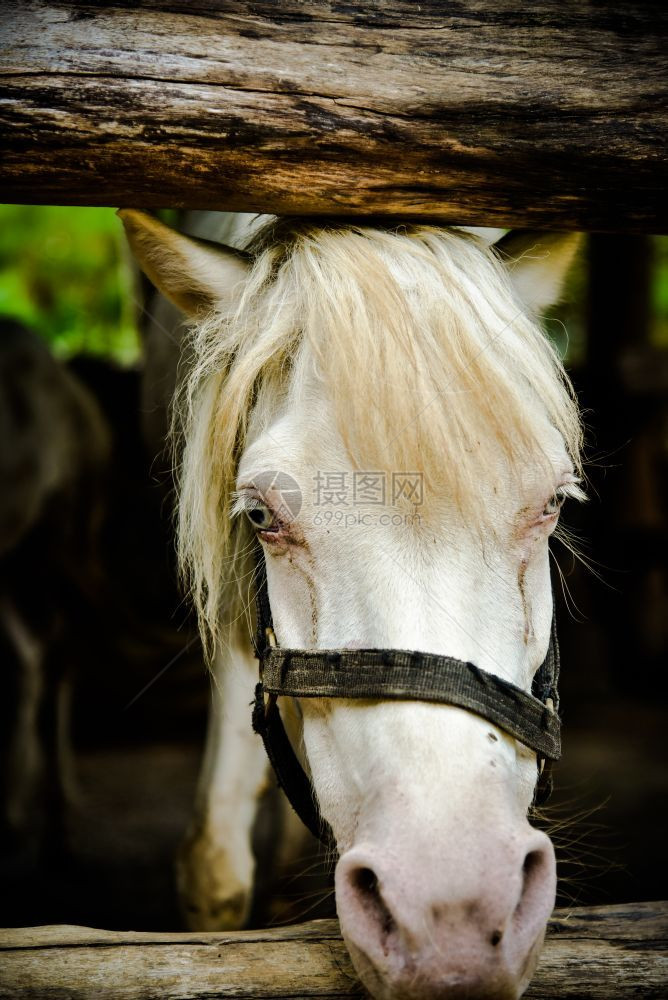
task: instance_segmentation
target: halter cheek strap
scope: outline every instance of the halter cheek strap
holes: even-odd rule
[[[252,727],[262,738],[270,762],[292,806],[311,832],[331,847],[335,842],[330,826],[320,815],[310,782],[288,738],[278,708],[277,697],[409,700],[446,704],[463,708],[489,721],[536,752],[539,772],[535,803],[545,802],[551,791],[550,763],[560,757],[560,724],[558,713],[559,654],[554,614],[547,654],[534,678],[531,694],[471,663],[446,656],[394,649],[297,650],[277,646],[268,595],[264,554],[260,548],[256,588],[257,630],[255,649],[260,665],[260,680],[256,687]]]

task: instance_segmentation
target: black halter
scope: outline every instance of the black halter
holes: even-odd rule
[[[539,772],[535,803],[545,802],[551,791],[550,762],[561,757],[558,692],[559,656],[554,611],[548,652],[533,681],[531,695],[512,684],[469,663],[446,656],[393,649],[300,650],[277,646],[268,594],[264,552],[258,554],[256,592],[257,628],[255,650],[260,669],[253,711],[253,728],[261,737],[279,783],[293,807],[308,829],[330,847],[336,843],[330,826],[319,814],[310,782],[288,738],[277,704],[278,697],[414,700],[449,704],[471,711],[502,729],[536,752]]]

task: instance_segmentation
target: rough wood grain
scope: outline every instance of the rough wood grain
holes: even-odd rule
[[[256,998],[282,997],[300,1000],[313,997],[350,998],[364,995],[353,971],[335,921],[316,921],[294,927],[224,934],[164,934],[106,931],[64,926],[0,930],[0,998],[56,998],[110,1000],[208,1000],[215,997]],[[642,997],[646,1000],[665,1000],[668,990],[668,903],[645,903],[612,907],[586,908],[557,911],[550,923],[545,949],[535,978],[526,996],[530,1000],[606,1000]]]
[[[350,2],[240,2],[229,0],[119,0],[111,6],[101,2],[6,0],[0,4],[0,139],[3,151],[0,173],[4,200],[42,203],[177,206],[291,213],[430,215],[453,223],[647,231],[668,230],[667,199],[663,199],[668,82],[665,8],[649,2],[591,4],[573,0],[540,0],[532,4],[495,0]]]

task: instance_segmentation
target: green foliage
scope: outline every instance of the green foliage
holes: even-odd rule
[[[651,343],[658,348],[668,348],[668,236],[653,237],[654,271],[652,285],[651,317],[652,323],[650,331]]]
[[[60,358],[85,353],[104,356],[126,365],[138,361],[140,345],[135,319],[135,280],[120,223],[113,209],[0,205],[0,313],[22,320],[43,337]]]

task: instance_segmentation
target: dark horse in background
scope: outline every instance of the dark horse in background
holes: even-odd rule
[[[175,716],[182,732],[191,703],[196,716],[198,698],[204,711],[207,687],[201,684],[201,663],[180,602],[170,561],[168,487],[164,487],[141,434],[141,369],[122,369],[105,360],[83,355],[64,363],[54,358],[44,341],[18,322],[0,320],[0,664],[3,687],[0,724],[1,826],[8,857],[36,858],[61,849],[74,816],[66,808],[77,801],[71,748],[155,737],[156,730],[173,732]],[[170,671],[170,685],[161,684],[159,711],[150,699],[140,699],[129,713],[123,708],[186,646],[198,665],[194,671],[185,656]]]
[[[110,430],[97,402],[81,381],[52,355],[42,340],[20,323],[5,319],[0,323],[0,545],[0,636],[2,668],[3,833],[24,848],[38,841],[51,848],[60,843],[65,802],[72,789],[69,730],[72,662],[81,657],[90,659],[95,640],[90,628],[102,577],[97,544],[104,515],[106,476],[110,453]]]

